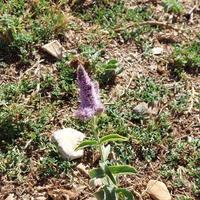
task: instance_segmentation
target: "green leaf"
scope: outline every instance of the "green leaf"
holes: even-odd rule
[[[106,186],[102,189],[104,189],[106,197],[105,200],[117,200],[116,192],[116,188],[111,186]]]
[[[105,175],[104,171],[100,168],[96,168],[89,171],[90,178],[91,177],[92,178],[101,178],[105,177]]]
[[[102,146],[102,152],[104,160],[108,160],[107,159],[110,153],[110,145],[107,145],[106,148],[103,144]]]
[[[117,65],[118,63],[118,61],[114,59],[110,59],[112,60],[109,60],[107,64],[112,65]]]
[[[105,195],[105,194],[103,190],[102,189],[94,193],[94,197],[95,196],[97,200],[104,200],[105,198],[104,199]]]
[[[109,166],[109,168],[112,174],[116,175],[131,174],[136,173],[137,171],[135,168],[128,165],[117,165],[113,166]]]
[[[118,175],[133,174],[137,172],[137,170],[135,168],[128,165],[124,165],[108,166],[106,165],[100,168],[96,168],[89,171],[89,174],[91,178],[101,178],[105,177],[104,169],[105,171],[106,172],[106,166],[108,167],[107,171],[108,173],[105,173],[109,176],[111,172],[113,175]],[[110,172],[108,172],[108,168],[109,170]]]
[[[93,140],[86,140],[82,142],[81,142],[76,149],[77,150],[79,150],[89,146],[96,146],[97,145],[97,141]]]
[[[105,186],[104,185],[103,189],[98,190],[95,194],[94,192],[94,194],[97,200],[117,200],[116,192],[116,188],[115,187]]]
[[[134,200],[133,194],[129,191],[127,189],[121,188],[117,188],[116,191],[116,193],[121,194],[125,197],[126,197],[125,200]]]
[[[128,139],[128,138],[121,136],[117,134],[110,134],[105,136],[101,138],[100,139],[100,144],[109,143],[107,142],[113,141],[111,142],[116,141],[127,141]]]
[[[112,173],[110,169],[106,164],[105,166],[105,173],[110,179],[113,183],[115,186],[117,184],[116,180]]]

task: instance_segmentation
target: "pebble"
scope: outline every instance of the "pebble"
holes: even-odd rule
[[[75,150],[79,143],[85,138],[85,134],[82,133],[74,129],[70,128],[63,128],[65,129],[61,129],[54,132],[52,136],[52,142],[53,142],[57,143],[59,151],[64,159],[67,159],[72,160],[77,159],[83,156],[83,150]]]
[[[144,114],[148,113],[148,104],[144,102],[143,102],[141,103],[140,103],[133,108],[133,112],[140,114]]]
[[[152,49],[152,53],[155,55],[159,55],[163,53],[163,48],[159,47],[155,47]]]

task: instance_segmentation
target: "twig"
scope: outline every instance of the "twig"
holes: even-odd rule
[[[130,78],[128,83],[126,87],[120,95],[119,97],[123,96],[126,92],[130,86],[132,81],[133,81],[133,79],[135,75],[135,73],[132,73],[132,74],[131,78]]]
[[[190,15],[196,10],[197,6],[196,4],[188,13]]]
[[[196,4],[188,13],[189,18],[189,22],[192,23],[193,23],[193,14],[197,7]]]
[[[20,80],[23,76],[27,74],[33,69],[36,67],[38,67],[39,64],[45,60],[43,59],[39,60],[33,65],[33,66],[28,69],[22,74],[18,77],[18,80]]]
[[[143,200],[142,195],[138,192],[133,189],[131,190],[138,196],[139,200]]]
[[[8,103],[2,102],[0,102],[0,107],[3,106],[8,107]]]
[[[161,26],[166,28],[175,30],[179,30],[180,29],[176,28],[173,26],[167,23],[156,21],[143,21],[145,22],[133,23],[128,25],[128,26],[116,29],[114,30],[117,32],[119,32],[123,30],[128,29],[134,26],[149,25],[156,25]]]
[[[192,83],[191,86],[191,95],[189,99],[190,105],[189,104],[187,111],[186,109],[185,114],[191,113],[192,107],[193,109],[195,95],[195,91]]]

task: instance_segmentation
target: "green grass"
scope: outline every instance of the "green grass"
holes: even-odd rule
[[[28,173],[30,169],[29,160],[23,151],[16,146],[9,149],[6,153],[2,153],[1,151],[0,156],[1,159],[0,164],[0,172],[4,174],[6,174],[6,176],[12,180],[18,179],[19,181],[23,181],[24,178]]]
[[[183,12],[184,8],[182,4],[179,0],[163,0],[162,3],[163,1],[163,5],[166,12],[170,12],[176,14],[181,14]]]
[[[119,1],[113,5],[107,6],[101,5],[95,5],[90,9],[88,9],[88,12],[83,14],[84,13],[80,13],[80,16],[83,20],[88,21],[91,23],[95,23],[100,25],[103,29],[105,29],[110,32],[111,36],[116,36],[114,29],[120,27],[124,25],[128,22],[139,22],[149,20],[152,16],[152,12],[151,7],[147,6],[143,6],[134,8],[134,9],[130,8],[130,9],[124,6],[124,1]]]
[[[170,148],[169,146],[169,151],[166,162],[162,167],[161,170],[161,175],[166,178],[169,179],[174,179],[174,183],[173,187],[177,188],[181,187],[185,187],[187,188],[186,182],[184,182],[188,177],[189,176],[191,180],[192,184],[192,189],[196,196],[200,195],[199,194],[199,185],[200,177],[198,172],[199,168],[198,166],[199,164],[200,154],[198,150],[199,146],[199,139],[196,139],[191,142],[187,142],[181,141],[177,142],[177,144],[173,144]],[[183,177],[180,176],[179,166],[180,168],[181,166],[184,171],[183,172]]]
[[[161,100],[165,97],[167,96],[168,92],[167,87],[166,89],[163,85],[157,84],[152,78],[148,78],[144,77],[137,80],[136,81],[136,89],[134,93],[135,99],[146,102],[147,103],[154,103]]]
[[[113,53],[110,46],[116,43],[120,53],[121,47],[126,48],[128,52],[140,55],[142,64],[148,65],[155,63],[159,65],[163,58],[156,60],[150,52],[154,44],[154,36],[162,29],[156,25],[139,25],[140,22],[158,19],[154,12],[155,7],[151,4],[139,4],[132,8],[126,7],[123,1],[115,1],[115,3],[103,3],[99,1],[95,4],[72,11],[74,19],[68,23],[68,18],[71,14],[65,10],[66,0],[58,1],[42,0],[37,3],[30,3],[26,1],[9,0],[4,3],[0,1],[0,48],[1,56],[0,61],[1,71],[5,69],[5,78],[2,74],[3,81],[0,86],[0,175],[8,180],[24,182],[30,173],[34,174],[42,180],[54,178],[60,178],[64,174],[70,177],[77,163],[62,159],[59,154],[56,145],[52,144],[50,140],[51,133],[63,126],[74,128],[87,134],[87,138],[93,138],[93,131],[91,122],[80,122],[73,117],[73,113],[78,105],[78,91],[76,83],[76,68],[73,64],[77,58],[84,62],[92,77],[100,83],[102,98],[107,110],[98,120],[98,131],[103,135],[114,133],[129,137],[129,141],[116,145],[110,142],[113,155],[110,156],[111,163],[130,164],[142,171],[141,166],[156,166],[160,163],[154,176],[158,176],[160,171],[161,178],[165,181],[171,183],[170,189],[177,200],[188,200],[200,197],[199,154],[199,139],[195,138],[195,132],[191,134],[193,138],[191,142],[185,138],[177,139],[185,133],[173,131],[173,127],[180,125],[176,117],[180,115],[181,126],[188,124],[188,118],[194,115],[184,117],[184,112],[188,106],[191,95],[185,91],[186,82],[177,83],[179,91],[175,88],[169,89],[167,85],[171,80],[167,73],[162,76],[148,71],[148,76],[142,76],[138,78],[134,78],[131,84],[122,96],[111,95],[111,91],[116,90],[115,83],[120,83],[125,89],[124,82],[117,76],[124,70],[123,62],[117,57],[107,59],[105,53],[109,49]],[[18,81],[17,77],[23,72],[24,63],[31,63],[36,60],[35,56],[40,55],[40,46],[52,39],[57,39],[63,41],[65,30],[69,29],[79,34],[83,27],[76,21],[83,20],[90,27],[97,26],[97,29],[83,33],[82,42],[74,45],[74,53],[69,53],[61,60],[46,60],[41,63],[40,74],[34,74],[34,70],[26,74]],[[172,55],[163,62],[169,62],[173,75],[182,76],[182,72],[198,72],[200,65],[199,55],[200,51],[199,37],[195,41],[179,44],[174,46]],[[162,2],[166,12],[182,15],[183,6],[176,1],[167,0]],[[141,102],[145,102],[150,106],[158,108],[158,114],[137,114],[132,109]],[[12,74],[15,67],[14,63],[10,63],[9,56],[20,58],[15,63],[19,68]],[[89,167],[93,167],[92,158],[86,158],[88,162]],[[194,108],[199,109],[199,102],[195,101]],[[134,52],[128,50],[129,46],[135,47]],[[180,177],[180,170],[183,170],[184,179]],[[130,23],[134,23],[132,27],[125,29]],[[191,186],[191,191],[187,187],[187,181]],[[5,60],[9,63],[3,68]],[[90,153],[94,150],[89,148]],[[116,30],[122,28],[121,32]],[[185,195],[181,192],[185,190]]]
[[[190,94],[186,93],[188,94],[183,94],[176,99],[174,99],[171,103],[171,107],[172,111],[176,112],[177,113],[181,113],[186,110],[189,102]]]
[[[39,3],[35,3],[33,2],[29,4],[24,0],[16,1],[10,0],[5,3],[0,3],[0,33],[0,50],[3,54],[4,58],[8,54],[14,54],[20,57],[22,61],[27,62],[33,57],[33,53],[35,49],[35,44],[46,42],[50,39],[58,37],[60,35],[62,35],[67,26],[67,20],[68,15],[64,15],[61,9],[54,6],[53,5],[52,1],[39,1]]]
[[[180,76],[184,71],[192,73],[198,73],[200,68],[200,55],[199,57],[200,51],[200,42],[199,38],[196,38],[196,40],[192,42],[185,44],[176,46],[173,51],[172,55],[173,61],[173,65],[175,73]]]
[[[76,93],[74,68],[66,67],[66,60],[56,62],[57,69],[56,73],[57,79],[53,78],[49,73],[43,74],[40,80],[40,91],[37,90],[38,80],[31,80],[27,77],[18,81],[11,83],[5,83],[0,86],[0,123],[1,139],[0,143],[1,149],[0,173],[5,174],[10,179],[15,179],[22,181],[27,176],[30,171],[30,161],[33,159],[38,169],[38,173],[45,177],[46,176],[56,176],[62,171],[67,172],[71,165],[68,161],[65,161],[59,157],[56,148],[52,146],[48,137],[40,135],[41,133],[51,129],[53,125],[49,121],[57,116],[57,112],[68,100],[73,101],[73,98]],[[41,160],[34,160],[30,154],[29,156],[29,151],[34,151],[36,150],[41,151]],[[29,144],[27,148],[25,148],[27,144]]]

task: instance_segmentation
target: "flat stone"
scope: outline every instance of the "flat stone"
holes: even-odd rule
[[[56,40],[53,41],[42,46],[42,49],[47,52],[54,57],[58,59],[64,58],[63,57],[65,52],[66,52],[63,46]]]
[[[61,155],[64,159],[67,159],[72,160],[77,159],[83,156],[83,150],[75,150],[79,143],[85,138],[85,134],[82,133],[74,129],[70,128],[63,128],[65,129],[61,129],[54,132],[52,136],[52,142],[54,142],[58,144],[58,148]]]
[[[152,49],[152,53],[155,55],[159,55],[163,53],[163,48],[159,47],[155,47]]]
[[[148,113],[148,104],[144,102],[142,102],[140,103],[133,108],[133,112],[137,113],[142,114]]]
[[[147,185],[147,193],[155,200],[171,200],[171,196],[165,184],[162,182],[155,180],[150,180]]]

